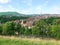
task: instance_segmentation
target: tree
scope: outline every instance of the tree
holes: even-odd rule
[[[24,35],[31,35],[32,34],[32,30],[27,27],[25,27]]]
[[[15,25],[14,22],[6,22],[3,26],[3,34],[10,35],[14,35],[14,32],[15,28],[14,30]]]
[[[51,37],[51,26],[53,25],[47,25],[46,28],[46,35],[47,37]]]
[[[39,36],[40,34],[40,32],[39,27],[34,26],[32,29],[32,35],[35,36]]]
[[[41,36],[44,37],[42,36],[47,34],[45,33],[46,31],[46,22],[45,24],[44,20],[40,20],[36,22],[35,25],[32,30],[32,34],[37,36]]]
[[[60,25],[60,19],[56,19],[53,21],[53,25]]]
[[[52,31],[51,35],[55,37],[53,38],[60,39],[60,19],[58,18],[53,21],[53,25],[51,27],[51,33]]]
[[[2,25],[0,25],[0,34],[2,34]]]
[[[53,21],[55,20],[53,19],[57,19],[55,17],[51,17],[43,20],[48,24],[46,25],[52,25]]]
[[[19,36],[19,34],[22,29],[21,24],[17,23],[15,26],[15,32],[19,33],[18,34]]]
[[[52,37],[57,38],[55,39],[60,39],[60,25],[52,25],[52,28],[51,33]]]

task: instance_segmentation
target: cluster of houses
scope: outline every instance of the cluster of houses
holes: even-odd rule
[[[22,26],[26,27],[27,25],[28,28],[32,28],[34,25],[36,20],[37,22],[38,20],[48,18],[48,16],[34,16],[27,19],[21,20],[15,20],[16,23],[20,23]]]

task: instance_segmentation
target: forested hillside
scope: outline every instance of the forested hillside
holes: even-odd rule
[[[12,16],[21,16],[25,14],[21,14],[17,12],[0,12],[0,17],[1,15]]]
[[[4,23],[8,21],[20,20],[23,19],[27,19],[31,16],[9,16],[4,15],[0,16],[0,23]]]

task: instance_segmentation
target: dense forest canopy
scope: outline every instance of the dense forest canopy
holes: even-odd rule
[[[0,23],[4,23],[8,21],[20,20],[23,19],[27,19],[31,16],[9,16],[4,15],[0,16]]]

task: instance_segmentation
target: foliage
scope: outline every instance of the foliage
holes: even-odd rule
[[[52,25],[51,33],[54,38],[59,39],[60,39],[60,25]]]
[[[18,32],[18,35],[19,33],[22,29],[21,30],[21,26],[18,22],[18,24],[15,24],[15,32]]]
[[[18,34],[19,35],[25,35],[30,36],[30,35],[34,36],[38,37],[36,36],[41,37],[39,36],[44,37],[49,37],[57,39],[60,39],[60,18],[52,17],[45,19],[40,19],[40,20],[35,22],[34,26],[30,29],[28,27],[24,27],[18,22],[16,23],[12,21],[9,21],[1,25],[0,26],[0,34],[9,35],[16,35],[16,31]]]
[[[0,25],[0,34],[2,34],[2,25]]]
[[[32,32],[33,30],[32,34],[34,34],[38,36],[42,35],[40,36],[42,36],[47,33],[45,33],[46,29],[46,22],[45,24],[44,20],[40,20],[34,24],[36,25],[34,26]]]
[[[19,20],[24,19],[26,19],[30,17],[31,16],[11,16],[7,15],[6,17],[6,15],[2,15],[1,17],[0,15],[0,23],[5,23],[9,21]]]
[[[24,35],[31,35],[32,31],[32,30],[27,27],[25,27]]]
[[[3,34],[10,34],[8,35],[14,34],[14,29],[15,31],[14,26],[16,25],[12,22],[6,22],[3,26]]]

